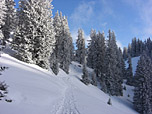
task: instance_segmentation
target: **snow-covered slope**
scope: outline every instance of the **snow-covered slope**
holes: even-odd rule
[[[0,78],[0,80],[5,80],[9,86],[8,91],[9,89],[8,97],[14,101],[10,103],[4,101],[0,101],[0,114],[138,114],[134,110],[132,104],[132,95],[133,95],[132,91],[133,87],[127,86],[127,91],[123,92],[125,93],[124,97],[111,97],[112,102],[112,106],[108,105],[107,103],[109,96],[101,91],[96,87],[91,85],[85,86],[80,80],[82,73],[82,67],[74,61],[70,67],[70,75],[66,75],[61,69],[58,76],[56,76],[51,72],[43,69],[35,65],[27,64],[5,54],[0,57],[0,64],[10,67],[3,74]],[[90,73],[93,70],[88,69]],[[129,93],[130,97],[127,97]]]
[[[132,57],[132,62],[133,74],[135,74],[138,61],[139,61],[140,57],[134,57],[133,59]],[[128,64],[126,60],[125,64],[126,62],[126,68],[128,68]]]

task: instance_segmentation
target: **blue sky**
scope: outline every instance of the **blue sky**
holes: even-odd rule
[[[54,0],[52,3],[54,7],[53,12],[53,16],[57,10],[62,11],[63,15],[67,15],[68,19],[70,30],[74,40],[74,42],[77,37],[77,32],[78,28],[82,28],[84,30],[86,39],[88,39],[91,28],[95,29],[97,31],[104,31],[107,37],[107,33],[109,29],[113,30],[115,32],[118,43],[120,47],[127,46],[129,42],[130,43],[133,37],[136,37],[141,39],[144,40],[148,37],[152,36],[152,0]],[[20,0],[16,0],[16,2],[18,1]]]

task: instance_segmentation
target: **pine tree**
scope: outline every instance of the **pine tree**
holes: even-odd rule
[[[78,38],[76,44],[77,49],[76,52],[76,61],[77,61],[81,64],[85,63],[84,62],[85,56],[85,42],[84,33],[82,29],[79,29],[78,32]]]
[[[145,51],[141,56],[139,61],[138,62],[138,63],[135,76],[136,81],[134,93],[134,99],[133,97],[134,103],[133,101],[134,105],[134,106],[137,111],[142,114],[152,114],[152,88],[151,90],[152,86],[152,80],[151,82],[152,74],[152,63],[150,59],[146,54]]]
[[[51,53],[50,60],[50,67],[55,75],[57,75],[59,72],[59,65],[57,57],[57,53],[54,49],[53,53]]]
[[[62,69],[67,73],[69,73],[69,66],[71,62],[71,55],[73,50],[73,46],[72,39],[69,29],[67,18],[64,17],[66,16],[60,18],[62,18],[62,34],[61,34],[62,36],[60,48],[59,51],[60,49],[60,60],[59,58],[60,68]]]
[[[61,44],[63,40],[62,39],[62,27],[63,29],[62,24],[62,17],[60,17],[58,11],[57,11],[54,18],[53,22],[54,30],[56,34],[55,33],[56,44],[55,42],[55,47],[54,51],[55,51],[57,55],[56,54],[58,61],[58,63],[61,58],[60,54],[62,49],[62,45]]]
[[[132,67],[132,63],[130,55],[128,58],[128,62],[127,60],[129,66],[128,67],[126,73],[127,80],[126,84],[131,85],[133,85],[133,78]]]
[[[92,82],[91,83],[95,86],[97,86],[97,78],[95,72],[93,72],[91,78],[92,76]]]
[[[5,12],[7,9],[5,3],[5,1],[4,0],[0,0],[0,44],[4,44],[3,43],[4,36],[2,32],[2,27],[5,23],[4,19],[5,19],[6,12]]]
[[[51,5],[52,1],[53,0],[37,0],[39,1],[34,1],[33,4],[34,4],[33,7],[36,12],[36,22],[37,22],[35,26],[36,26],[36,30],[34,40],[34,48],[33,52],[32,52],[34,56],[33,57],[34,62],[38,65],[43,68],[48,69],[50,68],[50,54],[53,53],[53,48],[56,41],[55,40],[55,34],[53,24],[52,14],[52,10],[53,6]]]
[[[94,68],[94,61],[93,61],[95,58],[94,54],[95,56],[94,52],[95,48],[95,41],[97,37],[96,32],[96,31],[92,29],[90,35],[91,40],[90,41],[88,48],[87,62],[87,66],[91,68]]]
[[[20,57],[22,61],[36,63],[34,64],[38,65],[43,68],[48,69],[50,68],[50,64],[49,59],[50,61],[50,55],[53,51],[52,47],[54,47],[55,40],[54,35],[55,35],[54,32],[52,17],[52,9],[51,0],[44,0],[46,1],[38,0],[29,0],[31,1],[24,0],[20,0],[19,8],[18,13],[19,21],[16,32],[15,31],[13,42],[13,48],[18,51],[19,59]]]
[[[89,84],[88,76],[89,76],[86,66],[86,62],[84,62],[83,67],[83,73],[82,78],[82,82],[87,85]]]
[[[129,42],[127,53],[128,51],[128,56],[132,56],[131,50],[132,50],[131,44]]]
[[[94,47],[94,57],[93,61],[94,65],[94,69],[97,77],[99,77],[101,79],[102,76],[105,70],[104,60],[105,58],[105,53],[106,49],[105,40],[104,31],[102,34],[99,32],[98,31],[97,38],[95,40],[94,45],[95,49]]]
[[[123,59],[126,60],[127,60],[128,54],[127,49],[128,48],[124,47],[123,52]]]
[[[3,41],[4,39],[3,43],[5,44],[7,40],[8,42],[9,37],[10,39],[11,32],[14,32],[16,27],[16,13],[15,4],[14,0],[5,0],[6,8],[7,8],[6,12],[6,16],[4,20],[5,22],[5,23],[2,28],[3,34],[4,34],[4,38]]]
[[[126,72],[127,74],[126,66],[125,62],[123,58],[121,58],[121,66],[123,77],[123,79],[127,79],[127,77],[126,74],[127,76]]]
[[[34,27],[33,26],[31,23],[31,21],[29,13],[31,12],[30,7],[30,5],[25,0],[21,0],[19,3],[19,8],[17,13],[18,19],[18,25],[17,25],[12,44],[12,48],[17,51],[17,55],[16,53],[17,58],[25,62],[32,63],[32,54],[30,50],[31,49],[33,48],[31,44],[32,40],[31,38],[33,38],[32,34],[30,33],[32,32]]]
[[[123,89],[122,85],[123,81],[123,78],[125,74],[125,67],[124,63],[125,65],[123,58],[122,52],[120,48],[118,49],[117,50],[117,64],[115,72],[116,70],[115,83],[116,81],[116,86],[115,90],[117,94],[115,95],[119,95],[123,96]]]
[[[109,38],[107,44],[108,48],[107,46],[105,61],[106,67],[105,75],[103,75],[102,80],[104,83],[104,87],[107,87],[105,88],[102,87],[102,90],[106,90],[105,92],[109,94],[110,95],[114,95],[118,96],[122,95],[122,87],[121,83],[122,84],[119,70],[121,69],[118,66],[118,65],[120,61],[119,62],[117,58],[118,56],[118,52],[117,54],[118,48],[116,44],[116,38],[114,32],[111,32],[109,29]]]
[[[68,23],[68,21],[66,17],[64,16],[63,18],[61,11],[59,16],[58,10],[54,18],[53,23],[54,29],[56,34],[55,37],[56,41],[55,45],[55,49],[54,50],[56,53],[57,62],[59,63],[59,67],[67,73],[69,73],[69,66],[72,60],[74,55],[73,54],[74,46],[73,48],[73,43],[69,28]]]
[[[136,37],[132,39],[131,48],[131,57],[136,57],[137,51],[136,53],[137,49],[137,42]]]

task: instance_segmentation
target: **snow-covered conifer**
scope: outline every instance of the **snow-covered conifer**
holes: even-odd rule
[[[51,0],[29,0],[31,1],[24,0],[20,0],[19,9],[17,15],[18,13],[19,20],[16,32],[15,31],[13,42],[13,47],[16,51],[17,49],[18,54],[21,59],[22,60],[26,62],[32,62],[38,65],[43,68],[48,69],[50,68],[50,55],[53,51],[52,47],[54,47],[55,40],[54,35],[55,35],[53,26],[52,13],[52,9]]]
[[[106,45],[105,44],[105,38],[104,33],[102,33],[98,32],[97,37],[94,42],[94,48],[95,46],[94,51],[94,57],[93,61],[94,65],[94,69],[97,77],[101,78],[104,72],[105,68],[104,60],[105,58]]]
[[[132,63],[130,55],[128,58],[128,62],[127,60],[129,66],[128,67],[126,72],[126,76],[127,80],[126,84],[131,85],[133,85],[133,78],[132,67]]]
[[[4,23],[2,30],[4,35],[4,39],[3,40],[5,41],[3,41],[5,45],[6,41],[8,41],[8,40],[10,37],[11,33],[15,32],[16,24],[16,13],[15,4],[14,0],[5,0],[6,8],[7,8],[6,12],[6,16],[4,20],[5,21],[5,25]]]
[[[93,61],[95,57],[94,54],[95,44],[94,44],[97,37],[96,32],[96,31],[92,29],[90,33],[90,38],[91,38],[88,48],[87,62],[87,66],[91,68],[94,68],[94,61]]]
[[[88,76],[89,76],[86,66],[86,62],[84,62],[83,67],[83,73],[82,78],[82,82],[87,85],[89,84]]]
[[[106,90],[105,92],[111,95],[118,95],[116,96],[122,95],[122,89],[121,80],[120,82],[121,78],[119,72],[120,68],[118,66],[119,62],[117,58],[118,56],[118,52],[117,54],[118,48],[116,44],[116,38],[114,32],[111,32],[109,29],[109,38],[107,44],[108,48],[107,46],[105,61],[106,67],[105,75],[103,75],[102,80],[102,82],[103,80],[106,86],[105,87],[107,88],[103,88],[101,89]]]
[[[97,86],[97,78],[95,72],[93,71],[91,78],[92,76],[92,82],[91,83],[95,86]]]
[[[54,49],[52,54],[51,52],[50,61],[50,67],[55,75],[57,75],[59,72],[59,65],[57,57],[57,53]]]
[[[1,43],[2,45],[4,36],[2,32],[2,27],[5,23],[4,18],[5,20],[6,11],[7,7],[6,9],[5,1],[4,0],[0,0],[0,45]]]
[[[61,33],[62,37],[61,42],[59,45],[60,45],[60,50],[59,48],[60,52],[60,56],[59,54],[60,58],[59,56],[60,60],[59,58],[60,68],[62,69],[67,73],[69,73],[69,66],[71,62],[71,54],[73,50],[73,46],[72,39],[69,29],[67,18],[65,16],[63,17],[62,18],[62,35]]]
[[[30,13],[32,12],[31,9],[32,6],[31,5],[28,1],[22,0],[20,0],[19,3],[19,8],[17,13],[18,21],[15,33],[14,32],[14,36],[12,44],[12,48],[17,51],[16,57],[21,60],[25,62],[32,63],[32,54],[31,49],[32,51],[33,47],[31,43],[33,40],[33,36],[32,32],[34,31],[34,27],[33,22],[32,22]]]
[[[84,33],[82,29],[79,29],[78,32],[78,38],[76,42],[76,48],[77,46],[76,55],[76,61],[77,61],[81,64],[85,63],[84,62],[85,56],[85,42]]]
[[[126,60],[128,56],[127,48],[125,46],[123,49],[123,59]]]
[[[152,88],[151,90],[152,86],[152,80],[151,82],[152,76],[152,64],[151,60],[147,55],[145,52],[141,55],[139,62],[138,60],[138,63],[135,76],[136,81],[134,95],[134,99],[133,97],[134,103],[133,101],[134,105],[134,106],[137,111],[142,114],[152,114]]]
[[[55,34],[53,25],[52,12],[52,7],[53,9],[51,2],[52,4],[52,0],[37,0],[33,2],[33,8],[36,12],[36,16],[35,20],[37,25],[34,26],[36,26],[36,30],[34,40],[34,51],[31,53],[34,53],[33,59],[36,64],[43,68],[48,69],[50,68],[50,54],[53,53],[53,48],[55,45]]]

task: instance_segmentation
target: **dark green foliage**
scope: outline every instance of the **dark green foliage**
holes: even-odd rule
[[[105,75],[102,76],[102,82],[100,83],[105,82],[103,83],[105,88],[102,87],[103,90],[107,90],[105,92],[111,95],[121,96],[123,95],[122,78],[123,80],[122,70],[122,66],[121,62],[122,55],[118,49],[117,45],[116,44],[116,38],[114,32],[111,32],[109,29],[109,38],[107,43],[108,46],[106,50],[105,65],[106,69],[105,67]]]
[[[134,106],[137,111],[142,114],[152,114],[152,69],[151,71],[152,67],[152,63],[151,60],[147,55],[145,51],[140,58],[140,60],[138,62],[137,68],[135,76],[136,81],[135,82],[134,99],[133,97],[134,103],[133,101],[134,105]]]
[[[92,76],[92,82],[91,83],[95,86],[97,86],[97,78],[95,72],[93,72],[91,78]]]
[[[89,74],[88,73],[85,62],[83,65],[83,69],[82,82],[87,85],[90,83],[88,77]]]
[[[90,33],[90,37],[91,39],[88,46],[88,51],[87,62],[87,66],[91,68],[94,68],[94,64],[96,63],[94,63],[95,55],[94,53],[95,49],[95,41],[97,37],[96,35],[96,31],[92,29]]]
[[[11,34],[11,32],[14,32],[16,27],[16,20],[17,22],[16,17],[15,4],[14,0],[5,0],[6,8],[7,8],[6,12],[6,16],[4,20],[5,22],[5,23],[2,27],[2,31],[4,36],[3,43],[6,44],[6,42],[10,41],[8,39],[10,38]]]
[[[6,95],[8,92],[7,93],[8,84],[7,86],[5,82],[0,82],[0,100],[6,97]],[[5,67],[0,67],[0,76],[1,74],[2,76],[1,72],[5,70],[7,68]]]
[[[85,54],[85,42],[84,33],[82,29],[79,29],[78,32],[78,38],[76,42],[76,48],[77,46],[76,55],[76,59],[75,57],[76,61],[77,61],[81,64],[84,64]]]
[[[128,61],[127,61],[129,66],[128,67],[126,72],[126,76],[127,80],[126,84],[131,85],[133,85],[133,77],[132,68],[132,64],[131,57],[129,55]]]

